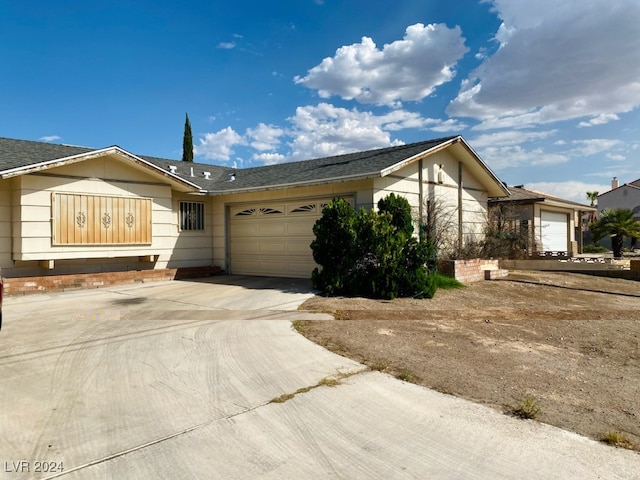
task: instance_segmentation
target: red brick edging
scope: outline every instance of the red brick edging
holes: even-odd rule
[[[106,286],[174,280],[212,276],[221,273],[220,267],[214,266],[198,267],[134,271],[104,272],[85,274],[51,275],[47,276],[29,277],[3,278],[5,295],[22,295],[32,293],[42,293],[52,291],[60,291],[106,287]]]

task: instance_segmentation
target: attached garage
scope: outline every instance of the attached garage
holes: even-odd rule
[[[316,265],[314,261],[310,244],[314,239],[313,226],[322,214],[322,208],[329,202],[330,198],[234,205],[228,207],[229,217],[229,256],[230,274],[273,276],[300,278],[309,278]],[[353,198],[345,198],[349,201],[353,204]]]
[[[569,251],[569,219],[567,214],[563,212],[558,212],[541,210],[541,227],[542,251]]]

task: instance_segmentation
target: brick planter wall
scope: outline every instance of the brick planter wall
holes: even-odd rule
[[[107,272],[87,274],[52,275],[48,276],[4,278],[4,289],[5,295],[22,295],[32,293],[38,293],[96,288],[117,285],[197,278],[205,277],[219,274],[221,270],[216,266],[135,271]]]
[[[468,283],[498,277],[498,275],[489,275],[487,279],[486,271],[495,271],[499,270],[498,260],[472,259],[468,260],[448,260],[439,262],[438,267],[440,272],[457,280],[462,283]]]

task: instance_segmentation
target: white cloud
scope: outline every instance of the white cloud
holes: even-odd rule
[[[565,181],[563,182],[541,182],[526,184],[525,188],[541,192],[567,200],[589,205],[590,203],[586,196],[586,191],[596,191],[602,194],[610,189],[610,185],[588,183],[577,181]]]
[[[236,47],[236,43],[234,42],[220,42],[217,47],[219,49],[233,49]]]
[[[229,127],[214,133],[207,133],[200,140],[200,144],[194,149],[196,154],[212,160],[228,161],[234,152],[235,147],[247,147],[252,150],[251,160],[267,164],[281,163],[287,161],[315,158],[404,144],[399,140],[392,138],[391,132],[409,129],[425,129],[441,132],[459,130],[461,124],[455,120],[445,120],[426,118],[417,113],[399,109],[391,110],[385,114],[377,115],[369,111],[342,108],[326,103],[315,105],[301,106],[296,109],[295,114],[286,120],[290,123],[286,128],[262,123],[254,128],[248,128],[243,136]],[[289,150],[282,152],[284,144]]]
[[[251,147],[259,151],[269,151],[274,150],[280,146],[280,139],[284,133],[283,129],[262,123],[261,123],[254,129],[247,129],[246,137],[247,137],[250,143]]]
[[[552,153],[540,147],[526,149],[526,143],[543,141],[557,134],[558,130],[538,131],[527,131],[513,130],[487,134],[483,134],[469,140],[470,145],[477,150],[483,159],[493,168],[497,170],[513,167],[553,165],[565,163],[571,159],[596,155],[620,146],[622,142],[618,140],[601,139],[575,140],[569,143],[562,141],[555,142],[556,146],[563,147],[563,151]]]
[[[547,138],[556,134],[558,130],[540,131],[523,131],[513,130],[511,131],[507,131],[489,134],[483,134],[475,137],[469,140],[470,145],[475,148],[482,148],[492,146],[511,146],[518,145],[532,141],[547,139]]]
[[[437,125],[429,128],[431,131],[442,133],[459,132],[467,128],[468,125],[459,121],[455,119],[449,119],[445,121],[439,121]]]
[[[506,145],[504,146],[490,146],[477,150],[480,156],[492,169],[497,170],[513,167],[536,166],[555,165],[567,162],[570,158],[566,155],[561,153],[549,153],[540,148],[528,150],[520,145]]]
[[[615,121],[621,119],[615,114],[600,114],[587,121],[580,122],[577,127],[588,127],[606,124],[612,121]]]
[[[291,123],[293,140],[290,144],[291,151],[288,159],[295,160],[331,156],[355,151],[401,144],[402,142],[392,141],[389,133],[382,128],[385,123],[393,123],[397,125],[401,121],[394,112],[388,116],[377,117],[370,112],[363,112],[341,108],[325,103],[314,106],[298,107],[294,116],[288,119]]]
[[[435,24],[425,25],[418,23],[407,27],[404,38],[383,46],[380,50],[371,38],[363,37],[361,43],[340,47],[334,57],[327,57],[318,65],[309,70],[305,77],[295,76],[295,82],[317,90],[321,98],[328,98],[333,95],[367,104],[393,105],[400,101],[415,101],[423,99],[432,93],[436,87],[451,80],[455,75],[455,64],[468,51],[459,27],[449,28],[443,24]]]
[[[271,165],[285,162],[287,159],[283,154],[275,153],[262,153],[258,154],[253,154],[252,159],[260,162],[265,165]]]
[[[570,151],[571,155],[576,156],[589,156],[598,154],[604,152],[622,144],[622,142],[618,140],[602,139],[591,139],[587,140],[576,140],[572,142],[573,147]]]
[[[614,154],[609,153],[607,156],[610,160],[618,162],[626,160],[626,157],[623,155],[618,154]]]
[[[199,140],[200,144],[194,147],[194,154],[201,155],[206,159],[228,161],[233,153],[233,147],[237,145],[242,145],[246,143],[242,136],[241,136],[230,127],[228,127],[214,133],[207,133]]]
[[[50,136],[46,136],[40,137],[40,141],[49,143],[62,140],[62,137],[61,137],[57,135],[52,135]]]
[[[616,113],[627,112],[640,105],[640,49],[640,3],[636,0],[620,0],[603,5],[600,0],[536,0],[490,0],[503,23],[496,35],[501,47],[477,68],[463,84],[457,97],[450,104],[446,112],[453,116],[468,116],[482,120],[477,129],[520,127],[588,116],[597,122],[612,121]]]

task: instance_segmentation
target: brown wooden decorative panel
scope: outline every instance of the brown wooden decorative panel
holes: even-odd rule
[[[53,245],[93,245],[116,244],[152,244],[152,206],[151,199],[74,194],[54,193],[52,197],[53,223]]]

